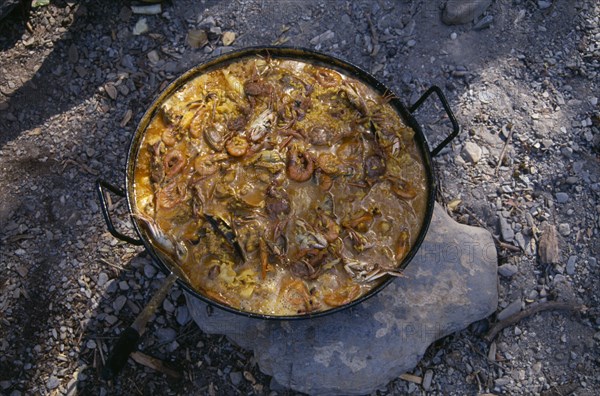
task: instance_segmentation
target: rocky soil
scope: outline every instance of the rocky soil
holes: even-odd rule
[[[229,50],[254,45],[291,45],[316,49],[360,65],[390,87],[406,104],[413,103],[432,83],[443,88],[462,128],[462,134],[435,159],[440,188],[438,199],[458,221],[487,228],[495,235],[499,254],[499,307],[496,315],[434,343],[414,370],[372,392],[379,395],[404,393],[593,395],[599,387],[600,357],[599,275],[600,185],[600,4],[594,0],[553,1],[513,0],[450,2],[444,12],[441,0],[366,1],[180,0],[164,3],[158,15],[140,15],[130,2],[37,0],[28,15],[18,6],[0,24],[0,391],[6,395],[41,394],[295,394],[279,387],[260,371],[252,355],[222,337],[204,335],[190,319],[181,288],[174,286],[145,333],[139,351],[161,360],[167,367],[158,371],[130,360],[116,382],[102,381],[100,370],[119,332],[131,323],[164,278],[140,248],[118,241],[107,232],[95,190],[97,177],[123,187],[128,143],[143,112],[170,81],[191,66]],[[482,339],[489,325],[530,305],[555,300],[584,305],[578,312],[542,312],[504,329],[492,343]],[[417,116],[434,144],[448,129],[448,121],[434,101]],[[125,200],[113,195],[110,206],[120,230],[128,229]],[[447,25],[450,10],[467,14],[459,25]],[[463,10],[465,3],[482,6]]]

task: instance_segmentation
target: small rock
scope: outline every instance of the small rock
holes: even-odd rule
[[[500,229],[501,235],[503,240],[507,242],[512,242],[514,239],[515,234],[512,228],[506,219],[502,216],[500,216],[499,219]]]
[[[562,274],[558,274],[554,276],[553,283],[555,285],[560,283],[564,283],[567,282],[567,278],[563,275]]]
[[[566,268],[566,273],[569,275],[573,275],[575,272],[576,264],[577,260],[577,256],[570,256],[567,263]]]
[[[538,5],[539,9],[546,9],[552,6],[552,1],[540,0],[538,0]]]
[[[561,223],[560,225],[559,223],[558,229],[559,233],[563,236],[567,236],[570,235],[571,231],[570,225],[567,223]]]
[[[52,390],[56,388],[60,385],[60,383],[59,379],[55,376],[51,375],[53,376],[50,376],[46,384],[46,386],[48,390]]]
[[[478,163],[481,158],[482,154],[482,149],[476,143],[470,142],[466,142],[464,147],[461,153],[462,157],[467,161],[469,161],[474,164]]]
[[[110,325],[114,325],[118,320],[118,318],[116,316],[112,315],[108,315],[105,317],[105,321]]]
[[[98,275],[97,285],[100,287],[103,287],[109,279],[108,275],[106,273],[102,272]]]
[[[187,306],[181,306],[177,308],[176,313],[176,320],[179,325],[182,326],[188,323],[190,319],[189,311],[188,310]]]
[[[448,25],[455,25],[467,23],[480,17],[491,4],[493,0],[449,0],[446,5],[442,15],[442,21]]]
[[[241,372],[237,371],[234,371],[229,374],[229,375],[231,383],[235,386],[238,386],[241,382],[243,377]]]
[[[226,31],[225,33],[224,31],[222,38],[222,42],[224,46],[229,46],[234,42],[236,38],[236,34],[235,33],[230,31]]]
[[[425,372],[422,382],[422,386],[425,391],[429,391],[429,390],[431,386],[433,375],[433,371],[429,369]]]
[[[110,84],[106,84],[104,87],[105,90],[108,95],[111,99],[116,100],[118,93],[118,92],[114,85]]]
[[[157,271],[156,267],[150,263],[146,263],[144,266],[144,275],[148,278],[152,278],[156,275]]]
[[[171,313],[175,311],[175,308],[173,304],[169,299],[165,299],[164,301],[163,299],[163,309],[167,312]]]
[[[514,334],[517,336],[521,335],[522,334],[522,330],[517,326],[515,326],[514,330]]]
[[[203,47],[208,43],[208,39],[206,31],[202,30],[191,30],[188,32],[187,39],[188,45],[192,48],[199,48]]]
[[[157,63],[160,59],[158,52],[155,50],[151,50],[153,51],[148,52],[147,57],[152,63]]]
[[[132,33],[134,35],[141,35],[149,31],[149,26],[148,26],[146,18],[140,18],[134,27]]]
[[[128,285],[127,281],[123,280],[118,283],[119,289],[123,291],[129,290],[129,283]]]
[[[314,37],[310,40],[310,44],[315,45],[320,44],[335,37],[335,33],[330,30],[328,30],[323,33]]]
[[[564,203],[568,202],[569,198],[569,194],[563,192],[559,192],[555,194],[557,203]]]
[[[457,34],[456,32],[452,32],[450,36],[451,40],[456,40],[458,35]]]
[[[498,272],[501,276],[509,278],[516,274],[518,271],[518,267],[512,264],[503,264],[498,268]]]
[[[560,256],[559,243],[556,228],[554,225],[547,224],[542,230],[542,235],[539,240],[538,248],[538,252],[540,259],[541,263],[546,264],[551,264],[559,262]]]
[[[96,344],[94,340],[88,340],[86,344],[86,347],[89,349],[95,349],[97,345]]]
[[[473,27],[474,30],[482,30],[490,27],[493,21],[493,16],[489,15],[487,15],[480,19]]]
[[[497,319],[500,321],[505,319],[521,311],[521,308],[522,304],[520,299],[518,299],[512,302],[497,315]]]
[[[495,386],[501,387],[510,384],[511,380],[511,378],[509,377],[502,377],[495,380],[494,381]]]
[[[119,312],[127,302],[127,297],[123,295],[119,295],[115,300],[112,305],[113,309],[117,312]]]
[[[78,62],[79,58],[78,48],[77,47],[75,44],[71,44],[68,51],[68,58],[69,62],[74,64]]]
[[[161,328],[156,331],[156,336],[158,339],[160,343],[169,343],[175,340],[177,334],[175,330],[171,328],[165,327],[167,328]]]

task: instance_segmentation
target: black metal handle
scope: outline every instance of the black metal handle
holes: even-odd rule
[[[123,368],[132,352],[136,351],[138,342],[141,336],[136,330],[131,327],[128,327],[121,333],[117,342],[114,346],[102,370],[102,376],[105,380],[109,380],[115,378]]]
[[[109,213],[108,205],[106,201],[105,190],[108,190],[114,194],[121,197],[125,197],[124,191],[103,180],[98,179],[96,182],[96,186],[103,216],[107,225],[108,231],[116,238],[134,245],[142,245],[143,243],[140,239],[136,239],[126,235],[116,230],[113,223]]]
[[[444,147],[458,135],[460,128],[456,119],[443,93],[440,88],[436,86],[432,86],[411,106],[409,108],[409,113],[414,113],[432,93],[436,93],[449,119],[452,124],[452,133],[448,136],[430,152],[432,156],[436,156]]]

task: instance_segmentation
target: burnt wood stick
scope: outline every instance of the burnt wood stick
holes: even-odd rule
[[[149,302],[135,319],[131,326],[126,329],[122,332],[112,350],[102,371],[102,375],[104,379],[108,380],[117,376],[123,368],[132,352],[136,350],[139,339],[145,332],[147,323],[158,307],[164,299],[166,295],[178,277],[175,273],[171,273],[166,279],[161,287],[158,289]]]

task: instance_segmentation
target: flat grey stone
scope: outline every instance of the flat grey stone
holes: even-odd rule
[[[495,246],[491,234],[484,229],[463,225],[452,220],[440,206],[436,205],[429,231],[422,246],[405,271],[406,278],[398,278],[374,296],[358,305],[337,313],[317,318],[294,321],[270,321],[250,318],[215,309],[209,314],[205,303],[186,293],[190,315],[203,331],[210,334],[224,334],[233,342],[244,348],[252,350],[262,372],[273,377],[274,382],[300,392],[323,395],[349,395],[368,394],[415,367],[431,343],[493,313],[497,306],[497,259]]]
[[[577,260],[577,256],[570,256],[568,259],[566,267],[566,272],[568,275],[572,275],[575,274],[576,264]]]
[[[508,306],[498,313],[497,317],[498,321],[504,320],[505,319],[521,311],[522,303],[520,299],[517,299],[510,303]]]
[[[462,158],[466,161],[468,161],[474,164],[478,163],[481,158],[482,154],[482,148],[475,143],[471,142],[466,142],[464,147],[461,153]]]
[[[501,235],[503,240],[507,242],[511,242],[513,241],[515,236],[514,232],[512,228],[506,219],[502,216],[499,217],[499,222]]]
[[[556,192],[556,199],[557,203],[565,203],[569,201],[569,195],[566,193],[562,192],[558,192],[557,194]]]
[[[457,25],[470,22],[481,16],[491,4],[493,0],[448,0],[442,15],[442,21],[448,25]]]
[[[498,272],[501,276],[509,278],[516,274],[518,272],[518,268],[515,265],[511,264],[504,264],[499,267],[498,268]]]

